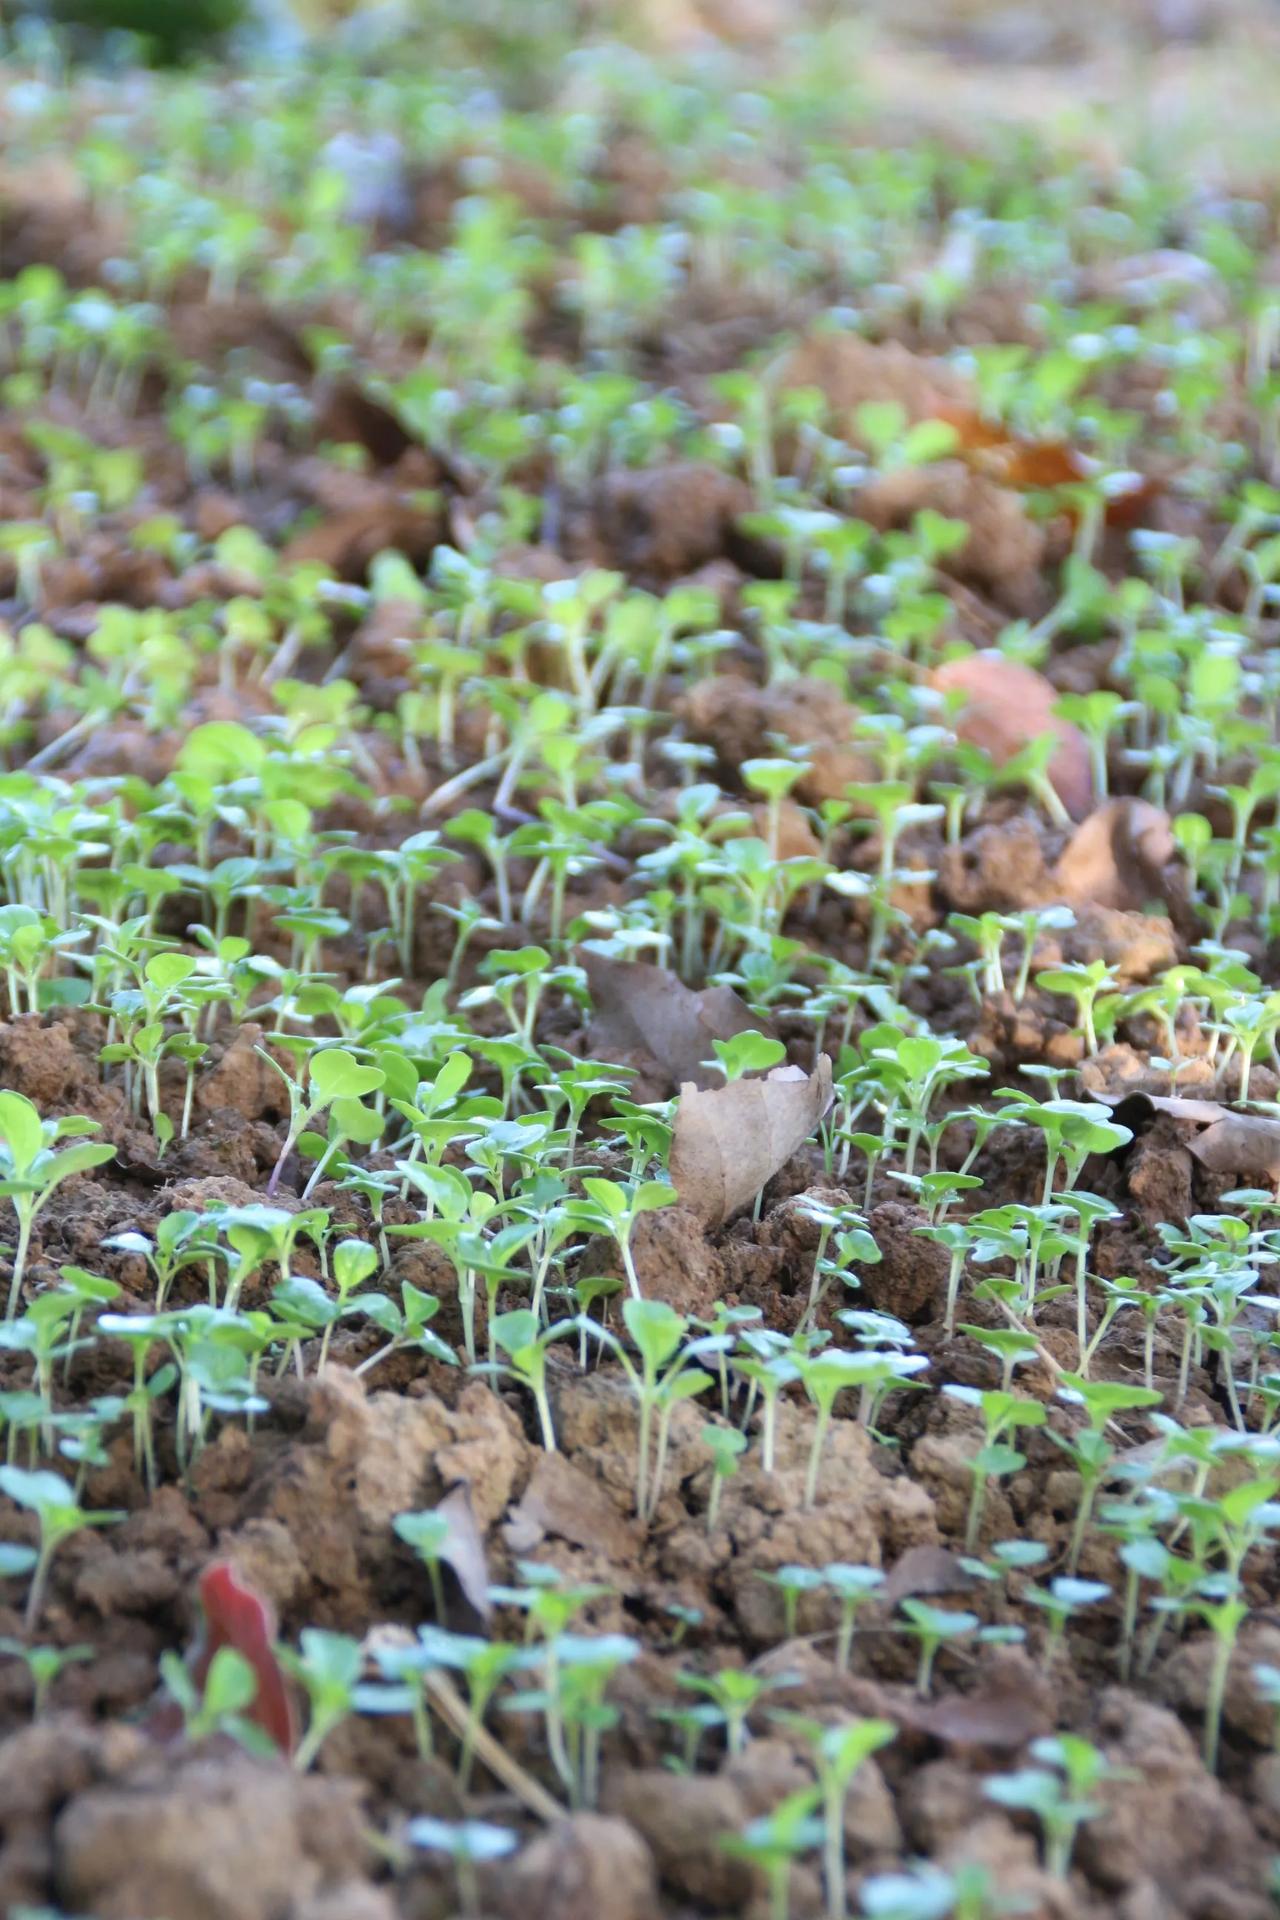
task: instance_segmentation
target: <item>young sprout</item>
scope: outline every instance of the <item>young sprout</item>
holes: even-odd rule
[[[845,1802],[853,1778],[865,1761],[896,1738],[897,1730],[891,1721],[879,1719],[853,1719],[829,1725],[800,1716],[780,1712],[776,1716],[780,1723],[806,1736],[818,1783],[823,1823],[823,1878],[828,1920],[846,1920],[847,1906],[844,1819]]]
[[[822,1569],[824,1581],[838,1600],[839,1614],[836,1638],[836,1664],[843,1673],[849,1669],[857,1615],[863,1607],[877,1599],[885,1578],[882,1570],[871,1566],[832,1563]]]
[[[712,1045],[716,1061],[725,1075],[726,1083],[735,1082],[749,1073],[766,1072],[783,1061],[786,1054],[785,1046],[778,1040],[752,1030],[747,1030],[724,1041],[713,1038]]]
[[[518,1309],[491,1317],[489,1326],[491,1342],[508,1356],[509,1366],[496,1366],[493,1371],[511,1374],[528,1388],[534,1399],[543,1446],[547,1452],[556,1452],[556,1440],[546,1385],[546,1366],[548,1350],[553,1340],[575,1331],[574,1322],[562,1322],[545,1329],[541,1327],[536,1314],[531,1309]],[[482,1366],[473,1371],[487,1371]]]
[[[820,1570],[800,1565],[786,1565],[774,1571],[757,1570],[757,1577],[780,1591],[783,1602],[783,1639],[795,1638],[799,1603],[803,1594],[819,1591],[825,1583]]]
[[[1092,1057],[1098,1053],[1099,1045],[1095,1022],[1099,1000],[1104,994],[1113,993],[1117,986],[1116,976],[1110,971],[1105,961],[1099,959],[1088,963],[1076,963],[1036,973],[1036,985],[1043,990],[1073,999],[1076,1006],[1076,1021],[1082,1032],[1086,1056]]]
[[[19,1092],[0,1092],[0,1140],[4,1144],[0,1162],[0,1192],[10,1199],[18,1221],[18,1239],[14,1253],[6,1318],[12,1321],[17,1311],[34,1222],[62,1181],[71,1176],[115,1159],[116,1147],[87,1141],[58,1152],[53,1150],[58,1140],[99,1130],[96,1122],[78,1116],[44,1122],[32,1102]]]
[[[747,1436],[736,1428],[710,1423],[703,1427],[701,1437],[712,1453],[712,1481],[707,1505],[706,1524],[708,1533],[715,1532],[722,1490],[725,1482],[739,1471],[740,1456],[746,1451],[748,1444]]]
[[[326,1738],[355,1708],[354,1694],[363,1669],[364,1657],[360,1642],[345,1634],[314,1628],[304,1628],[300,1636],[300,1651],[280,1649],[280,1662],[306,1692],[310,1710],[307,1729],[293,1754],[293,1765],[298,1772],[308,1771]]]
[[[1069,1620],[1087,1607],[1095,1605],[1110,1596],[1111,1588],[1105,1583],[1078,1579],[1070,1575],[1060,1575],[1051,1580],[1047,1588],[1028,1585],[1023,1590],[1022,1599],[1045,1613],[1050,1623],[1042,1654],[1042,1663],[1047,1670],[1051,1667],[1055,1652],[1062,1642]]]
[[[583,1188],[593,1206],[600,1228],[612,1237],[616,1243],[633,1300],[641,1301],[642,1294],[630,1244],[635,1222],[641,1214],[673,1204],[676,1199],[675,1188],[664,1182],[644,1181],[629,1186],[588,1175],[583,1181]]]
[[[908,1617],[902,1630],[918,1640],[920,1651],[916,1682],[917,1693],[926,1699],[931,1692],[932,1676],[937,1654],[941,1646],[969,1635],[978,1629],[979,1621],[975,1614],[936,1607],[919,1598],[907,1597],[900,1602],[901,1611]]]
[[[771,1692],[797,1684],[797,1676],[785,1673],[761,1674],[734,1668],[725,1668],[710,1676],[678,1671],[675,1677],[679,1686],[702,1695],[712,1703],[720,1714],[725,1730],[726,1749],[730,1757],[740,1756],[747,1744],[749,1716],[758,1703]]]
[[[363,1313],[388,1337],[387,1343],[365,1359],[354,1370],[356,1376],[362,1375],[400,1349],[414,1347],[430,1357],[447,1365],[457,1365],[456,1354],[430,1328],[429,1323],[439,1311],[439,1299],[404,1281],[401,1286],[401,1305],[380,1294],[361,1296],[353,1303],[353,1309]]]
[[[63,1648],[50,1645],[29,1646],[19,1640],[9,1637],[0,1637],[0,1655],[18,1659],[25,1664],[32,1683],[32,1718],[35,1722],[42,1717],[47,1706],[50,1691],[65,1666],[94,1659],[97,1650],[93,1646],[79,1645]]]
[[[727,1835],[719,1842],[725,1851],[760,1867],[768,1886],[769,1920],[789,1920],[789,1886],[792,1863],[800,1855],[822,1844],[824,1833],[823,1822],[814,1816],[819,1796],[812,1790],[793,1793],[778,1804],[770,1814],[752,1819],[740,1835]]]
[[[1026,1456],[1006,1441],[1004,1436],[1021,1428],[1033,1428],[1045,1425],[1048,1415],[1043,1403],[1002,1391],[984,1391],[948,1383],[942,1390],[951,1398],[980,1410],[985,1432],[984,1443],[969,1466],[973,1478],[964,1542],[966,1553],[973,1553],[979,1536],[987,1487],[991,1479],[1005,1477],[1020,1470],[1026,1463]]]
[[[924,1356],[850,1351],[846,1349],[831,1349],[808,1355],[797,1361],[800,1378],[817,1411],[803,1495],[804,1508],[811,1509],[816,1503],[822,1449],[833,1413],[835,1400],[841,1391],[856,1387],[863,1397],[863,1416],[870,1424],[872,1402],[889,1388],[908,1379],[929,1364]]]
[[[418,1816],[410,1821],[405,1830],[407,1839],[422,1850],[446,1855],[453,1864],[461,1910],[467,1920],[479,1920],[483,1911],[477,1869],[479,1865],[500,1859],[514,1851],[518,1843],[515,1833],[493,1823],[475,1820],[445,1821],[434,1817]]]
[[[40,1541],[33,1559],[24,1563],[33,1567],[23,1622],[28,1635],[35,1630],[42,1610],[51,1562],[60,1544],[87,1526],[111,1525],[127,1517],[120,1511],[87,1512],[80,1507],[71,1488],[60,1474],[45,1470],[25,1470],[11,1464],[0,1466],[0,1492],[19,1506],[36,1515]]]
[[[1124,1778],[1091,1743],[1077,1735],[1061,1734],[1038,1739],[1031,1744],[1030,1755],[1039,1764],[983,1782],[984,1795],[1001,1806],[1035,1813],[1044,1835],[1046,1872],[1060,1880],[1067,1879],[1079,1827],[1102,1810],[1101,1803],[1090,1796],[1109,1779]]]
[[[385,1075],[381,1069],[361,1065],[346,1048],[322,1048],[312,1055],[306,1067],[307,1089],[304,1093],[301,1077],[293,1079],[265,1048],[255,1049],[282,1079],[288,1091],[290,1117],[285,1140],[265,1190],[272,1195],[277,1189],[285,1164],[301,1136],[318,1114],[338,1103],[351,1102],[357,1104],[367,1095],[384,1087]]]
[[[247,1716],[258,1695],[258,1677],[251,1662],[231,1645],[222,1645],[214,1652],[201,1688],[186,1661],[170,1649],[160,1654],[160,1678],[182,1712],[185,1737],[193,1742],[218,1734],[229,1735],[250,1751],[268,1758],[280,1751],[271,1736]]]
[[[791,789],[805,772],[804,763],[798,759],[748,759],[741,763],[741,773],[748,788],[764,798],[766,806],[765,839],[771,856],[776,862],[780,857],[780,840],[783,803]]]
[[[1081,1478],[1081,1492],[1068,1553],[1068,1573],[1076,1574],[1099,1486],[1115,1455],[1106,1437],[1106,1429],[1119,1413],[1149,1410],[1160,1405],[1163,1396],[1157,1390],[1111,1382],[1092,1382],[1080,1375],[1062,1374],[1058,1397],[1068,1404],[1083,1407],[1088,1424],[1084,1431],[1065,1436],[1052,1429],[1049,1437],[1067,1453]]]
[[[446,1613],[441,1563],[449,1542],[450,1526],[448,1515],[434,1509],[400,1514],[393,1520],[393,1529],[396,1535],[415,1552],[426,1568],[431,1588],[435,1618],[438,1624],[445,1625]]]

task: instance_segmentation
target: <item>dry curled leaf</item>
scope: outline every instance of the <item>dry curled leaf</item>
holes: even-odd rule
[[[1076,830],[1053,871],[1062,899],[1073,904],[1087,904],[1122,911],[1140,911],[1152,900],[1164,901],[1176,890],[1178,851],[1167,812],[1135,797],[1107,801],[1086,818]]]
[[[1018,1691],[1005,1690],[983,1694],[957,1695],[927,1702],[909,1702],[904,1721],[914,1731],[923,1733],[947,1745],[981,1747],[1004,1751],[1020,1750],[1030,1739],[1047,1731],[1048,1723],[1037,1701]]]
[[[489,1594],[490,1579],[483,1538],[475,1518],[468,1488],[462,1483],[450,1489],[435,1510],[447,1520],[447,1532],[438,1556],[453,1570],[464,1598],[482,1620],[488,1620],[492,1610]]]
[[[532,1529],[535,1543],[549,1535],[583,1548],[593,1548],[621,1565],[636,1553],[635,1526],[622,1515],[602,1483],[573,1464],[563,1453],[542,1453],[519,1502],[511,1510],[508,1526],[514,1524],[524,1539]]]
[[[973,1588],[974,1578],[964,1567],[960,1556],[939,1545],[926,1543],[908,1549],[895,1563],[876,1596],[884,1602],[895,1606],[902,1598],[963,1592]]]
[[[1048,765],[1049,778],[1069,813],[1079,820],[1089,811],[1093,800],[1089,753],[1082,733],[1052,710],[1059,696],[1052,684],[1036,671],[993,650],[982,650],[935,668],[929,683],[942,694],[957,692],[964,697],[954,723],[958,737],[986,753],[999,766],[1003,766],[1035,740],[1047,733],[1056,734],[1060,743]]]
[[[1280,1182],[1280,1120],[1258,1115],[1223,1112],[1220,1117],[1188,1142],[1189,1150],[1209,1172]]]
[[[695,992],[668,969],[642,963],[619,961],[585,947],[581,955],[594,1005],[589,1042],[594,1053],[608,1059],[640,1049],[650,1055],[675,1086],[688,1082],[700,1089],[719,1084],[721,1077],[713,1049],[713,1040],[727,1040],[744,1031],[769,1032],[768,1023],[757,1017],[730,987],[711,987]]]
[[[1045,491],[1095,478],[1100,471],[1096,463],[1062,441],[1029,441],[1014,434],[1002,423],[992,422],[973,409],[944,404],[937,415],[956,433],[956,451],[976,469],[1004,487],[1019,492]],[[1144,510],[1162,489],[1159,480],[1137,473],[1110,476],[1105,505],[1105,524],[1126,529],[1138,523]]]
[[[1162,1096],[1139,1090],[1111,1102],[1113,1113],[1129,1102],[1140,1103],[1181,1123],[1188,1129],[1187,1148],[1209,1172],[1280,1183],[1280,1119],[1265,1115],[1235,1112],[1216,1102],[1180,1096]]]
[[[717,1226],[752,1199],[810,1136],[833,1099],[831,1060],[822,1054],[812,1075],[792,1066],[777,1067],[765,1079],[741,1080],[706,1092],[687,1082],[681,1089],[670,1158],[670,1173],[681,1202],[708,1226]]]

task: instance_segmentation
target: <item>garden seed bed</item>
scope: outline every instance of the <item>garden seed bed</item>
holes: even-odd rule
[[[1280,1850],[1276,1291],[1280,1060],[1275,179],[1197,180],[994,131],[917,137],[845,98],[838,36],[773,61],[586,49],[536,104],[517,75],[405,60],[370,76],[336,55],[283,76],[8,78],[1,170],[0,957],[6,1327],[0,1349],[0,1897],[7,1909],[134,1920],[373,1920],[464,1913],[597,1920],[697,1915],[1263,1920]]]

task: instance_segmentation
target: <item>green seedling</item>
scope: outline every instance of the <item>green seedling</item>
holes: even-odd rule
[[[818,1569],[798,1565],[782,1566],[775,1571],[758,1570],[758,1577],[781,1593],[783,1605],[783,1639],[791,1639],[796,1635],[799,1603],[804,1594],[820,1591],[824,1583],[823,1576]]]
[[[1083,1580],[1070,1575],[1062,1575],[1053,1579],[1045,1589],[1030,1584],[1023,1589],[1022,1599],[1046,1613],[1049,1625],[1042,1656],[1044,1667],[1050,1667],[1056,1652],[1063,1640],[1068,1622],[1087,1607],[1094,1606],[1110,1596],[1111,1588],[1105,1583]]]
[[[1090,1742],[1077,1735],[1061,1734],[1035,1740],[1030,1747],[1031,1757],[1040,1764],[985,1781],[983,1791],[989,1799],[1004,1807],[1035,1813],[1044,1835],[1046,1872],[1060,1880],[1066,1880],[1080,1827],[1102,1810],[1102,1803],[1093,1796],[1109,1780],[1123,1777]]]
[[[0,1194],[10,1199],[17,1217],[18,1238],[13,1260],[6,1319],[13,1320],[20,1297],[34,1222],[64,1179],[114,1160],[116,1151],[113,1146],[85,1141],[56,1153],[53,1149],[60,1140],[98,1130],[96,1122],[79,1117],[43,1122],[35,1106],[23,1094],[0,1091],[0,1140],[3,1144],[3,1157],[0,1161]]]
[[[976,1631],[979,1625],[978,1617],[972,1613],[935,1607],[918,1598],[908,1597],[900,1602],[901,1611],[907,1616],[902,1630],[917,1640],[920,1650],[916,1681],[916,1692],[924,1699],[931,1693],[933,1671],[938,1652],[943,1645],[966,1637]]]
[[[749,1737],[748,1723],[751,1713],[769,1693],[797,1684],[797,1676],[784,1673],[760,1674],[727,1667],[712,1675],[677,1672],[677,1685],[706,1697],[719,1713],[725,1732],[726,1749],[730,1757],[743,1754]]]
[[[819,1798],[814,1791],[802,1791],[787,1796],[770,1814],[751,1820],[740,1835],[725,1836],[720,1843],[725,1851],[758,1867],[767,1881],[770,1920],[788,1920],[790,1871],[796,1858],[821,1844],[824,1824],[813,1814]]]
[[[858,1612],[877,1599],[885,1578],[883,1571],[876,1567],[833,1563],[822,1569],[824,1581],[837,1599],[839,1610],[835,1652],[837,1666],[843,1673],[849,1670]]]
[[[477,1869],[482,1864],[500,1859],[513,1852],[518,1844],[517,1836],[509,1830],[489,1822],[474,1820],[446,1821],[420,1815],[408,1823],[405,1832],[409,1843],[425,1851],[444,1854],[453,1864],[461,1910],[468,1920],[478,1920],[483,1911]]]
[[[365,1662],[360,1642],[347,1635],[316,1628],[306,1628],[301,1632],[299,1651],[283,1648],[279,1652],[280,1662],[306,1693],[309,1709],[308,1726],[293,1755],[293,1765],[298,1772],[308,1771],[326,1738],[356,1709],[355,1694]]]
[[[584,1191],[593,1205],[600,1229],[613,1238],[617,1246],[629,1289],[634,1300],[642,1300],[642,1293],[630,1244],[635,1222],[641,1214],[674,1204],[677,1196],[673,1187],[663,1182],[645,1181],[630,1187],[589,1175],[583,1181]]]
[[[1021,1428],[1030,1429],[1046,1425],[1047,1411],[1040,1402],[1001,1391],[983,1392],[977,1389],[948,1384],[942,1389],[948,1396],[979,1411],[985,1430],[984,1443],[975,1455],[970,1467],[973,1480],[965,1531],[965,1551],[970,1554],[975,1550],[981,1528],[986,1490],[991,1479],[1004,1477],[1020,1470],[1026,1463],[1025,1456],[1006,1441],[1004,1436]]]
[[[746,1451],[748,1444],[746,1435],[736,1428],[713,1424],[703,1426],[701,1437],[712,1453],[712,1476],[706,1511],[707,1533],[715,1532],[723,1487],[726,1481],[736,1475],[739,1469],[741,1455]]]
[[[70,1665],[92,1660],[97,1652],[91,1645],[76,1645],[64,1648],[50,1645],[30,1646],[14,1638],[0,1636],[0,1655],[20,1660],[25,1664],[32,1683],[32,1721],[41,1719],[47,1707],[50,1692],[61,1672]]]
[[[450,1524],[447,1514],[433,1510],[400,1514],[393,1520],[393,1529],[397,1536],[415,1552],[427,1570],[436,1622],[442,1626],[447,1623],[441,1562],[446,1553],[450,1537]]]
[[[625,1328],[638,1353],[640,1364],[637,1369],[620,1340],[595,1322],[581,1322],[618,1357],[638,1405],[636,1510],[641,1521],[651,1521],[661,1495],[671,1422],[676,1406],[715,1385],[712,1376],[690,1361],[697,1348],[683,1350],[681,1345],[688,1323],[666,1303],[631,1298],[624,1302],[622,1311]]]
[[[336,1047],[319,1050],[312,1055],[305,1069],[306,1091],[301,1078],[294,1080],[267,1049],[256,1049],[283,1081],[288,1091],[290,1115],[284,1143],[267,1184],[267,1192],[273,1194],[277,1189],[285,1164],[301,1136],[320,1113],[340,1102],[358,1102],[384,1085],[385,1075],[380,1069],[361,1065],[347,1049]]]
[[[509,1365],[494,1367],[496,1372],[510,1374],[527,1387],[534,1399],[542,1442],[546,1452],[556,1452],[556,1440],[546,1382],[547,1353],[553,1341],[575,1331],[574,1323],[563,1322],[548,1328],[541,1328],[536,1313],[528,1309],[519,1309],[491,1317],[489,1325],[491,1342],[507,1356]]]
[[[857,1719],[829,1725],[797,1715],[777,1713],[778,1722],[806,1737],[818,1784],[823,1825],[823,1878],[828,1920],[845,1920],[847,1908],[844,1814],[848,1790],[857,1771],[872,1755],[896,1739],[897,1729],[889,1720]]]
[[[159,1656],[161,1681],[182,1712],[186,1740],[194,1742],[216,1735],[228,1735],[252,1752],[268,1759],[280,1751],[270,1736],[247,1716],[258,1694],[258,1678],[251,1662],[231,1646],[222,1646],[212,1656],[202,1691],[198,1687],[189,1667],[181,1656],[168,1649]]]
[[[81,1508],[66,1481],[57,1473],[46,1470],[27,1471],[11,1464],[0,1467],[0,1491],[18,1506],[36,1515],[39,1543],[33,1561],[25,1563],[33,1567],[24,1616],[25,1631],[29,1634],[35,1630],[43,1607],[51,1562],[59,1546],[86,1527],[111,1525],[125,1518],[123,1513],[111,1511],[88,1512]]]

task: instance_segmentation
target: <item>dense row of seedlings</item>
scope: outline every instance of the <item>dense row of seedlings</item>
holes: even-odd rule
[[[761,173],[734,178],[742,98],[592,52],[573,115],[480,109],[450,77],[246,82],[253,109],[228,120],[221,89],[199,78],[139,90],[127,120],[81,122],[76,93],[31,82],[6,137],[18,162],[69,143],[93,212],[121,237],[93,287],[35,263],[0,286],[0,362],[32,507],[0,528],[17,616],[0,652],[0,965],[10,1019],[66,1010],[97,1050],[106,1103],[166,1167],[196,1127],[202,1073],[248,1020],[279,1089],[278,1158],[255,1204],[175,1212],[107,1249],[146,1267],[150,1299],[102,1274],[40,1261],[42,1220],[64,1179],[114,1162],[97,1122],[0,1093],[4,1187],[15,1225],[2,1343],[25,1371],[0,1397],[0,1491],[31,1516],[30,1543],[0,1546],[0,1574],[22,1598],[35,1714],[82,1648],[42,1642],[53,1556],[82,1527],[113,1524],[88,1491],[122,1429],[145,1487],[188,1475],[221,1425],[270,1420],[272,1378],[414,1354],[520,1388],[541,1447],[556,1449],[556,1380],[614,1367],[636,1402],[635,1513],[648,1526],[667,1492],[672,1422],[692,1402],[705,1422],[708,1531],[748,1450],[771,1474],[782,1405],[812,1409],[804,1502],[819,1502],[832,1419],[853,1419],[888,1447],[922,1391],[967,1408],[974,1433],[961,1557],[969,1608],[880,1597],[881,1567],[787,1565],[775,1574],[788,1639],[802,1598],[819,1595],[841,1670],[867,1617],[913,1642],[921,1696],[960,1650],[1019,1639],[1051,1670],[1076,1623],[1103,1620],[1114,1674],[1139,1684],[1175,1640],[1203,1632],[1214,1647],[1202,1745],[1218,1765],[1226,1678],[1280,1522],[1274,1258],[1274,1110],[1280,1007],[1266,964],[1280,921],[1278,675],[1267,642],[1280,570],[1275,295],[1260,267],[1272,213],[1261,201],[1210,202],[1134,172],[1101,197],[1087,169],[843,146],[816,159],[796,140],[796,110],[841,124],[814,71],[778,73],[751,96]],[[400,1515],[395,1533],[421,1557],[433,1619],[395,1646],[309,1628],[287,1649],[225,1568],[206,1575],[207,1657],[165,1660],[162,1678],[187,1730],[285,1750],[305,1770],[350,1715],[407,1715],[422,1753],[448,1752],[462,1788],[502,1765],[501,1712],[532,1716],[559,1804],[593,1807],[616,1711],[608,1689],[641,1641],[581,1630],[594,1592],[529,1565],[493,1599],[526,1615],[523,1639],[452,1632],[442,1598],[451,1522],[441,1511]],[[1048,721],[985,748],[967,735],[944,669],[969,650],[950,585],[972,530],[928,505],[888,527],[858,511],[879,485],[986,452],[1069,547],[1056,594],[999,636],[1006,661],[1042,665],[1064,643],[1105,650],[1105,686],[1058,701],[1087,765],[1085,806],[1064,791]],[[1134,982],[1118,964],[1062,956],[1087,899],[936,915],[938,871],[1013,792],[1054,831],[1116,793],[1166,809],[1182,876],[1187,958]],[[789,1146],[730,1193],[715,1102],[783,1099],[785,1059],[801,1067],[823,1183],[800,1202],[817,1240],[804,1310],[790,1332],[735,1304],[696,1320],[644,1294],[636,1222],[678,1200],[712,1225],[762,1199]],[[910,326],[937,347],[975,293],[1029,273],[1038,346],[974,346],[955,356],[983,417],[878,399],[844,412],[770,360],[668,388],[655,349],[692,309],[770,298],[841,335]],[[326,391],[356,384],[439,475],[421,515],[460,507],[425,571],[389,548],[362,570],[294,557],[243,523],[204,539],[190,492],[215,482],[262,503],[296,452],[371,480],[371,450],[328,435]],[[890,1722],[787,1718],[787,1673],[688,1665],[686,1709],[663,1709],[673,1766],[693,1771],[778,1716],[807,1742],[815,1783],[739,1836],[785,1916],[792,1862],[816,1856],[831,1920],[847,1911],[842,1809],[859,1766],[896,1735]],[[1218,1210],[1159,1227],[1159,1285],[1094,1270],[1132,1130],[1070,1076],[1117,1041],[1137,1046],[1174,1102],[1189,1084],[1237,1096]],[[715,586],[586,567],[543,585],[506,556],[581,512],[607,478],[676,460],[724,479],[732,538],[780,576],[746,584],[729,615]],[[1046,1870],[1063,1879],[1109,1775],[1099,1748],[1062,1730],[983,1790],[1038,1822]],[[371,98],[403,171],[455,169],[460,184],[435,247],[369,243],[350,212]],[[557,1042],[651,993],[655,960],[670,1010],[708,987],[739,995],[738,1031],[658,1032],[674,1100],[636,1100],[622,1039],[580,1056]],[[858,1297],[880,1253],[867,1220],[891,1181],[950,1264],[937,1342]],[[307,317],[289,376],[207,367],[168,321],[192,296],[229,311],[250,300]],[[177,591],[164,606],[102,605],[76,645],[49,586],[103,523]],[[1066,1552],[992,1535],[993,1489],[1022,1471],[1039,1429],[1077,1475],[1081,1494]],[[1001,1911],[985,1875],[926,1867],[862,1884],[867,1920]],[[733,764],[668,714],[727,668],[764,688],[759,750]],[[163,742],[213,688],[247,717],[196,726],[160,778],[77,773],[84,745],[124,722]],[[1088,281],[1166,241],[1172,227],[1235,319],[1191,320],[1177,280],[1091,296]],[[798,675],[833,692],[859,773],[812,797],[824,741],[771,722]],[[1138,460],[1169,467],[1212,537],[1115,528]],[[677,155],[651,220],[615,219],[609,153],[625,129]],[[994,1085],[981,1020],[991,1007],[1053,1017],[1056,1052]],[[405,1843],[448,1855],[470,1906],[478,1867],[516,1845],[505,1826],[416,1820]],[[1039,1198],[991,1205],[983,1190],[1011,1132],[1043,1144]],[[454,1271],[445,1300],[390,1275],[399,1240],[430,1240]],[[67,1383],[90,1350],[121,1358],[126,1390],[77,1401]],[[393,623],[395,685],[374,684],[360,635]],[[992,1387],[950,1378],[958,1339],[987,1350]],[[536,218],[499,187],[532,167],[551,210]],[[1208,1368],[1222,1424],[1185,1417]],[[1116,1365],[1114,1331],[1138,1327],[1139,1368]],[[721,1191],[710,1201],[688,1168],[710,1156]],[[1034,1362],[1053,1392],[1022,1390]]]

